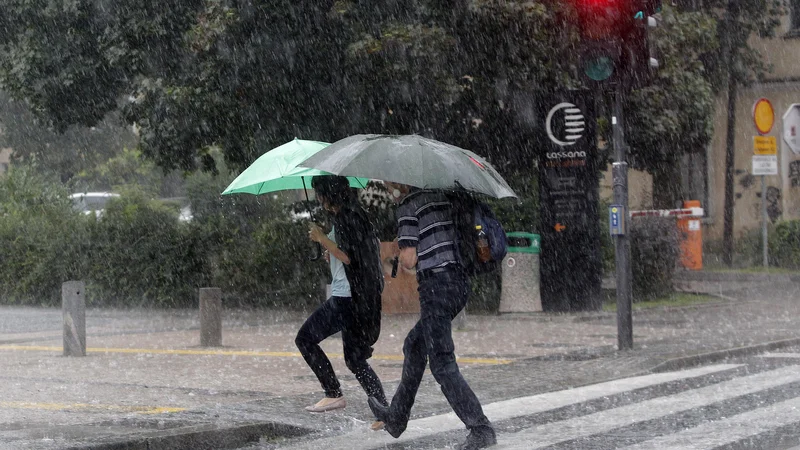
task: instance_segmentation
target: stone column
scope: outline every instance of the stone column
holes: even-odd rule
[[[63,327],[63,356],[86,356],[86,350],[85,299],[85,284],[81,281],[70,281],[62,283],[62,305]]]
[[[221,288],[200,288],[199,294],[200,312],[200,345],[203,347],[217,347],[222,346],[222,313],[221,292]]]

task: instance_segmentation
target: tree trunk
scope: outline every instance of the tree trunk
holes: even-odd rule
[[[723,229],[723,262],[731,267],[733,263],[734,189],[735,151],[735,137],[737,90],[737,82],[734,71],[735,63],[732,29],[735,13],[737,9],[735,5],[736,0],[729,0],[724,39],[726,55],[728,64],[728,95],[727,118],[726,150],[725,165],[725,189]]]
[[[680,161],[673,161],[672,163],[660,165],[658,170],[652,172],[653,182],[653,207],[657,209],[673,209],[679,207],[681,200],[683,200],[683,192],[681,178]]]

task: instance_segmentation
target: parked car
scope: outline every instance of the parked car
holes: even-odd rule
[[[95,214],[96,217],[100,217],[110,199],[115,198],[120,198],[119,194],[108,192],[85,192],[83,193],[74,193],[69,196],[73,203],[73,208],[87,215],[90,214]]]

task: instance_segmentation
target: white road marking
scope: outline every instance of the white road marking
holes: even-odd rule
[[[734,369],[743,365],[737,364],[721,364],[681,371],[660,373],[622,379],[554,392],[496,402],[482,406],[484,411],[491,421],[495,422],[546,411],[591,400],[674,381],[692,378]],[[286,448],[303,449],[352,449],[355,442],[362,444],[360,448],[382,447],[388,444],[408,441],[453,430],[464,429],[463,423],[452,413],[423,418],[410,421],[404,434],[398,439],[394,439],[385,432],[373,432],[366,427],[343,435],[296,444]]]
[[[760,355],[761,357],[768,358],[790,358],[795,359],[800,358],[800,353],[767,353]]]
[[[796,365],[738,378],[668,396],[658,397],[644,401],[583,416],[536,426],[520,432],[501,437],[502,449],[531,449],[549,446],[564,441],[606,433],[614,429],[709,405],[729,399],[800,381],[800,371]]]
[[[754,435],[789,424],[800,422],[800,397],[785,401],[720,420],[708,422],[690,429],[644,442],[625,448],[627,450],[635,450],[694,449],[710,449],[719,446],[729,444]]]

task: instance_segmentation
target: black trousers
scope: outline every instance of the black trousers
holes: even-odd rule
[[[389,414],[393,421],[403,425],[408,422],[413,404],[428,361],[431,371],[454,412],[469,429],[491,426],[477,397],[459,371],[454,352],[454,343],[452,337],[451,322],[466,305],[469,291],[468,279],[460,269],[455,269],[433,274],[428,277],[419,277],[419,288],[421,312],[419,320],[406,337],[403,349],[405,359],[400,383],[390,405]]]
[[[331,297],[310,315],[298,332],[295,342],[305,360],[317,377],[321,384],[326,396],[334,398],[342,396],[341,387],[328,358],[318,344],[326,338],[340,331],[342,332],[343,352],[346,365],[355,376],[368,396],[376,397],[386,403],[385,394],[380,380],[367,361],[372,355],[374,341],[358,330],[354,326],[352,299],[348,297]],[[379,333],[365,333],[376,337]]]

